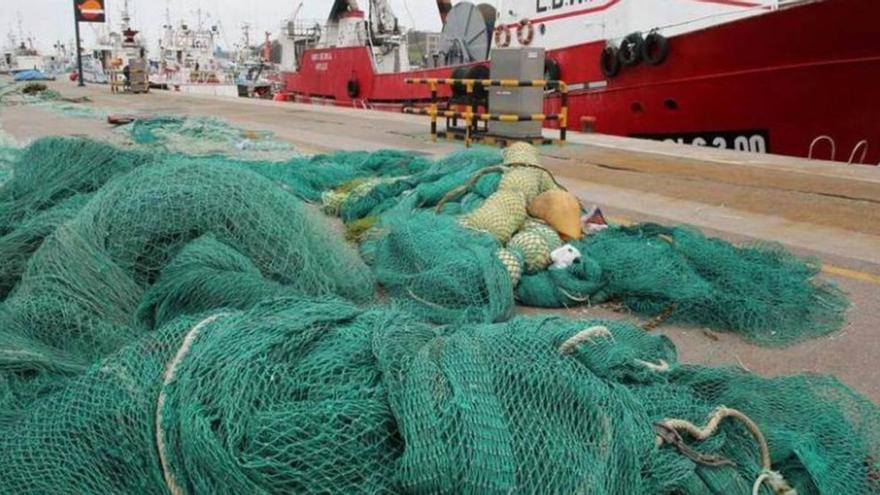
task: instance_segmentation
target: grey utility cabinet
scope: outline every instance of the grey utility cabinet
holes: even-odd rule
[[[536,80],[544,79],[545,52],[543,48],[496,48],[491,51],[491,79]],[[543,88],[522,88],[490,87],[489,92],[489,111],[494,114],[537,114],[543,112]],[[489,135],[515,139],[532,139],[541,137],[542,122],[506,122],[490,121],[489,126]]]

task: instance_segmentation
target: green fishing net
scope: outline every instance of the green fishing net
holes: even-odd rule
[[[541,307],[569,307],[588,302],[596,304],[612,301],[619,301],[636,313],[647,316],[661,316],[668,321],[707,326],[722,331],[733,331],[756,343],[766,345],[785,345],[837,331],[843,325],[849,304],[845,295],[832,283],[819,279],[820,263],[816,260],[796,257],[780,246],[771,244],[734,245],[719,239],[709,238],[690,228],[643,224],[630,227],[611,228],[573,243],[584,256],[567,269],[551,269],[541,273],[524,277],[517,289],[517,298],[521,303]]]
[[[389,150],[372,153],[364,152],[339,152],[327,155],[320,155],[293,160],[284,165],[258,168],[258,172],[282,184],[293,193],[306,200],[317,203],[321,201],[322,195],[356,181],[374,177],[379,178],[405,176],[425,170],[430,165],[429,161],[410,153]]]
[[[4,85],[0,84],[0,108],[25,105],[42,110],[59,114],[69,117],[87,119],[106,119],[110,114],[119,112],[119,110],[112,110],[83,104],[91,101],[86,97],[69,98],[63,96],[58,92],[47,87],[43,82],[20,82]]]
[[[300,294],[308,295],[337,294],[361,303],[374,298],[373,276],[354,251],[316,209],[312,208],[268,180],[241,167],[171,155],[138,167],[137,154],[101,155],[101,147],[88,142],[63,140],[36,143],[25,156],[42,146],[66,147],[76,158],[94,157],[91,181],[82,179],[89,171],[70,167],[78,161],[57,161],[56,171],[47,170],[42,188],[25,173],[17,174],[4,190],[6,201],[0,203],[0,217],[10,229],[1,239],[0,280],[7,296],[0,310],[0,342],[13,342],[15,348],[39,347],[64,367],[17,374],[6,380],[4,389],[10,398],[2,403],[0,418],[16,415],[41,388],[30,385],[48,375],[64,374],[101,358],[184,310],[192,311],[233,301],[250,305],[269,295]],[[19,359],[45,361],[42,352],[38,356],[28,353],[7,355],[9,366],[20,367]],[[102,181],[107,183],[96,192],[88,193]],[[22,211],[34,212],[21,220]]]
[[[240,159],[274,161],[286,160],[301,155],[289,143],[276,139],[270,132],[239,129],[220,119],[207,117],[192,117],[161,116],[137,118],[134,122],[120,127],[117,131],[127,136],[136,144],[151,149],[163,149],[169,151],[197,155],[232,155]]]
[[[785,345],[836,331],[844,324],[848,299],[834,284],[818,278],[819,262],[796,257],[780,246],[765,244],[736,246],[724,240],[709,238],[687,227],[666,227],[650,224],[608,229],[569,243],[582,253],[577,262],[566,268],[551,268],[551,252],[562,244],[550,227],[526,216],[527,196],[557,187],[547,173],[536,168],[497,167],[497,156],[477,154],[455,157],[461,167],[446,171],[440,162],[422,173],[394,180],[385,175],[381,182],[361,182],[354,190],[337,190],[331,210],[355,229],[366,259],[397,303],[435,322],[496,322],[510,318],[512,296],[522,305],[554,308],[619,301],[637,314],[738,333],[754,342],[767,345]]]
[[[523,177],[535,175],[539,191],[554,186],[541,170],[498,168],[499,153],[485,149],[457,153],[437,161],[402,152],[347,152],[277,161],[245,161],[219,156],[197,158],[164,151],[127,151],[86,140],[51,138],[37,141],[18,154],[9,183],[0,192],[0,244],[10,247],[0,252],[0,294],[8,293],[18,280],[31,253],[59,223],[69,218],[91,195],[111,179],[147,165],[178,160],[250,171],[270,179],[279,189],[316,204],[346,221],[347,238],[362,240],[361,250],[394,302],[436,322],[472,321],[495,322],[510,318],[513,298],[525,305],[554,308],[618,301],[639,314],[740,333],[756,343],[781,345],[832,332],[841,327],[848,302],[836,287],[817,278],[818,263],[795,257],[776,245],[738,246],[683,228],[668,228],[649,225],[610,229],[571,243],[583,254],[578,262],[565,269],[548,268],[549,252],[560,244],[558,238],[546,235],[547,226],[522,217],[522,205],[512,214],[498,198],[532,187]],[[474,226],[473,218],[484,218],[484,233]],[[509,280],[505,280],[499,266],[506,269]]]
[[[497,153],[477,151],[434,162],[397,153],[342,154],[283,162],[260,162],[121,150],[84,140],[50,139],[35,142],[15,159],[13,178],[0,190],[0,283],[0,491],[13,493],[506,493],[688,494],[777,493],[786,485],[801,494],[880,493],[880,417],[877,408],[832,378],[812,375],[764,379],[743,371],[682,365],[670,340],[620,322],[513,317],[514,303],[540,277],[552,277],[537,294],[562,294],[568,300],[617,296],[638,311],[650,313],[677,301],[702,323],[718,302],[735,303],[742,294],[810,293],[805,286],[779,280],[812,280],[815,267],[773,248],[736,248],[687,230],[649,226],[610,230],[577,244],[585,255],[569,269],[524,273],[517,288],[495,237],[464,226],[460,216],[478,208],[501,187],[503,172],[493,169],[471,182],[473,175],[497,164]],[[345,195],[336,212],[351,211],[350,223],[372,218],[359,247],[371,270],[318,210],[298,197],[318,203],[327,191]],[[731,276],[744,266],[772,272],[757,278],[763,292]],[[818,315],[784,306],[777,321],[818,320]],[[620,274],[674,268],[662,283]],[[328,169],[308,184],[299,181],[323,160]],[[690,258],[705,252],[721,260],[710,267]],[[529,251],[522,240],[508,250],[514,263],[526,263],[514,250]],[[388,305],[376,301],[373,278],[381,282]],[[764,317],[769,310],[757,304],[748,309]],[[630,265],[638,256],[658,266]],[[704,436],[687,432],[710,423]],[[382,179],[358,190],[365,177]],[[761,321],[753,316],[720,324]],[[527,221],[528,233],[546,229]]]
[[[435,322],[498,322],[508,320],[515,312],[512,283],[502,262],[495,254],[496,241],[487,234],[462,228],[452,217],[425,212],[404,216],[387,218],[372,232],[373,238],[363,241],[362,248],[363,257],[374,267],[377,280],[389,293],[394,303],[401,308]]]
[[[771,467],[799,494],[878,493],[878,410],[832,379],[815,375],[765,380],[738,370],[684,366],[678,363],[669,340],[621,323],[521,317],[507,323],[433,327],[407,314],[381,309],[363,309],[342,300],[297,297],[269,299],[245,311],[221,308],[178,318],[158,330],[142,335],[33,404],[14,424],[0,426],[0,485],[12,493],[468,493],[748,494],[763,472],[760,443],[738,419],[724,418],[703,442],[682,434],[687,453],[659,440],[657,425],[676,418],[702,427],[722,404],[756,421],[769,449]],[[770,484],[761,484],[757,493],[771,495]]]
[[[18,281],[31,254],[38,249],[44,238],[53,232],[59,225],[73,216],[97,190],[113,178],[126,173],[152,160],[152,156],[135,152],[124,152],[109,145],[87,140],[64,138],[44,138],[34,142],[22,150],[17,151],[10,172],[11,177],[0,190],[0,290],[0,295],[5,297]]]
[[[671,228],[647,224],[629,228],[613,229],[593,238],[588,238],[583,249],[603,268],[604,290],[640,314],[652,315],[668,311],[670,320],[703,325],[718,329],[733,330],[758,343],[775,345],[786,344],[826,334],[840,329],[844,322],[844,312],[849,303],[844,294],[833,284],[818,277],[821,267],[819,260],[796,257],[779,245],[763,243],[735,246],[723,240],[709,238],[692,229],[684,227]],[[626,279],[617,273],[629,274]]]
[[[17,161],[22,148],[14,137],[3,130],[2,126],[0,126],[0,186],[10,179],[13,166]]]
[[[58,92],[50,89],[43,83],[38,82],[16,82],[18,83],[0,84],[0,106],[6,106],[32,104],[37,104],[59,99],[61,96]]]

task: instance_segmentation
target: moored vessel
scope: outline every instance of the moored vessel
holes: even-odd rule
[[[133,60],[145,60],[148,53],[147,45],[140,32],[132,27],[132,19],[129,9],[129,2],[126,0],[120,12],[120,22],[118,31],[108,31],[104,25],[94,28],[96,42],[82,52],[83,78],[85,82],[103,84],[110,82],[113,72],[119,72]]]
[[[197,23],[193,26],[183,20],[174,25],[168,12],[159,43],[159,57],[154,63],[155,69],[150,77],[151,86],[162,89],[172,89],[177,91],[224,96],[236,96],[236,89],[234,83],[228,74],[223,61],[217,58],[217,37],[221,34],[218,24],[207,25],[207,16],[199,9]]]
[[[17,36],[10,31],[7,35],[7,40],[6,45],[0,54],[0,73],[14,73],[33,70],[43,72],[46,68],[46,58],[39,51],[36,46],[36,41],[34,37],[25,35],[22,25],[22,20],[20,12],[18,15],[18,31]]]
[[[375,1],[367,14],[353,0],[336,0],[319,35],[306,42],[306,30],[290,44],[298,47],[295,68],[284,73],[284,91],[290,100],[395,110],[430,99],[427,87],[406,85],[405,78],[462,77],[486,73],[492,46],[537,46],[547,49],[547,77],[564,79],[570,86],[570,123],[576,127],[583,121],[597,132],[756,152],[764,152],[872,164],[880,162],[880,120],[872,109],[880,108],[880,96],[874,89],[880,81],[880,45],[876,37],[876,20],[880,15],[880,4],[869,0],[688,0],[671,3],[659,0],[509,1],[484,4],[437,2],[445,23],[438,49],[426,57],[422,68],[410,68],[405,40],[387,2]],[[548,91],[545,100],[546,112],[554,112],[559,104],[558,95]]]

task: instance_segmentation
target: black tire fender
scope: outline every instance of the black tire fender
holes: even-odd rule
[[[490,66],[483,64],[482,64],[471,67],[467,72],[466,79],[481,80],[485,80],[490,79]],[[488,90],[481,84],[475,84],[473,90],[473,96],[480,100],[484,100],[488,98]]]
[[[637,65],[641,62],[644,44],[644,39],[640,33],[633,33],[624,38],[619,49],[619,54],[621,65],[629,67]]]
[[[457,67],[452,70],[450,74],[450,79],[467,79],[469,74],[470,67],[465,66],[461,67]],[[460,83],[453,83],[451,88],[454,97],[461,97],[466,95],[467,93],[465,85]]]
[[[614,46],[610,45],[605,47],[600,56],[600,67],[603,75],[607,78],[615,78],[620,72],[621,68],[621,64],[619,56],[619,49]]]
[[[561,80],[561,67],[558,61],[551,58],[546,58],[544,66],[544,80]]]
[[[642,45],[642,57],[648,65],[655,66],[662,64],[668,56],[669,52],[669,40],[661,34],[655,32],[649,34],[645,39]]]
[[[360,94],[360,90],[359,83],[357,79],[351,78],[347,83],[347,93],[349,97],[353,98],[357,98]]]

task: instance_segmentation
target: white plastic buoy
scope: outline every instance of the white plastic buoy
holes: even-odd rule
[[[569,267],[582,256],[579,250],[570,244],[567,244],[551,252],[551,259],[553,263],[552,267],[558,269],[564,269]]]

